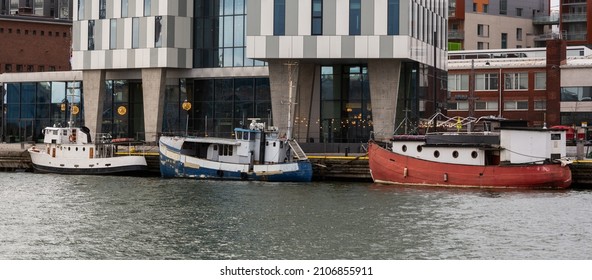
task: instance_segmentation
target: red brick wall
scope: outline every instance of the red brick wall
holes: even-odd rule
[[[58,24],[50,22],[46,22],[15,20],[0,18],[0,73],[11,72],[19,72],[19,67],[21,72],[58,71],[71,71],[70,62],[71,34],[71,24]],[[7,71],[7,64],[11,70]]]

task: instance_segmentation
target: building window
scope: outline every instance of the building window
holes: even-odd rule
[[[80,20],[84,19],[85,7],[85,0],[78,0],[78,20]]]
[[[475,90],[485,91],[492,90],[497,90],[498,88],[498,74],[496,73],[488,73],[484,74],[476,74],[475,77]]]
[[[128,0],[121,0],[121,17],[128,17]]]
[[[449,74],[448,77],[448,90],[451,91],[468,91],[469,89],[469,75],[467,74]]]
[[[45,66],[43,65],[39,65],[38,68],[39,73],[40,72],[44,72],[45,70]]]
[[[139,48],[139,44],[140,22],[138,17],[132,19],[132,48],[135,49]]]
[[[535,90],[545,90],[546,88],[546,73],[544,72],[538,72],[536,73],[535,74]]]
[[[361,0],[350,0],[349,5],[349,35],[361,35]]]
[[[517,110],[515,111],[522,110],[528,110],[528,101],[505,101],[504,104],[504,110]]]
[[[144,0],[144,16],[151,16],[151,0]]]
[[[285,35],[285,0],[274,0],[274,36],[280,36]]]
[[[518,17],[522,17],[523,12],[523,8],[516,8],[516,14]]]
[[[502,33],[501,36],[501,48],[503,49],[507,49],[508,38],[507,33]]]
[[[88,23],[88,50],[94,50],[95,48],[94,36],[95,22],[94,20],[89,20]],[[43,34],[43,31],[42,32]]]
[[[477,42],[477,49],[481,50],[485,49],[489,49],[489,42]]]
[[[523,36],[522,35],[522,28],[517,28],[516,31],[516,40],[518,41],[522,41]]]
[[[473,3],[473,12],[477,12],[477,3]]]
[[[498,109],[498,102],[496,101],[479,101],[475,103],[475,108],[476,110],[485,111],[497,111]]]
[[[489,25],[479,24],[477,26],[477,35],[480,37],[489,37]]]
[[[322,35],[322,31],[323,7],[322,0],[312,0],[312,27],[311,34],[314,35]]]
[[[535,100],[534,103],[534,110],[541,111],[547,110],[546,109],[546,100]]]
[[[488,4],[483,4],[483,13],[488,13]]]
[[[162,47],[162,16],[157,16],[155,19],[155,47],[157,48]]]
[[[506,74],[505,75],[505,85],[504,89],[509,90],[528,90],[528,73],[508,73]]]
[[[106,0],[99,0],[99,19],[105,19],[106,17]]]
[[[390,35],[399,35],[399,21],[400,5],[399,0],[388,0],[388,23],[387,34]]]
[[[16,67],[16,71],[19,72],[23,72],[23,65],[17,64]]]
[[[5,70],[5,72],[12,72],[12,64],[5,64],[4,68]]]
[[[461,101],[457,102],[452,102],[448,104],[448,110],[455,111],[468,111],[469,106],[468,101]]]
[[[561,90],[561,101],[592,101],[592,87],[562,87]]]
[[[116,49],[117,47],[117,20],[115,19],[111,19],[110,22],[110,49]]]
[[[500,5],[499,14],[502,15],[507,15],[507,0],[500,0]]]

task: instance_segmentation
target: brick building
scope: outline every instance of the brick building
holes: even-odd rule
[[[564,90],[563,85],[565,81],[561,74],[563,68],[570,67],[569,62],[577,58],[584,58],[592,56],[592,51],[584,46],[566,47],[566,42],[561,40],[550,40],[545,48],[469,51],[450,52],[448,64],[448,84],[450,93],[447,111],[449,117],[457,116],[466,117],[498,116],[510,119],[517,119],[528,120],[531,126],[555,125],[566,124],[567,117],[562,114],[565,100],[562,96]]]
[[[72,22],[68,20],[63,20],[48,18],[29,16],[10,16],[0,15],[0,51],[0,74],[12,72],[34,72],[57,71],[67,71],[71,69],[70,64],[71,32]]]

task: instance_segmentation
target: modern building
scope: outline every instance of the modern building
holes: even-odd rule
[[[381,140],[390,137],[401,120],[426,117],[445,106],[446,86],[446,1],[353,0],[297,1],[273,0],[178,1],[136,0],[74,1],[72,72],[57,72],[52,76],[36,73],[26,76],[15,73],[2,74],[0,79],[6,92],[4,135],[20,133],[22,139],[38,140],[33,132],[30,137],[18,131],[35,131],[62,119],[63,113],[57,110],[69,88],[73,88],[73,96],[66,96],[67,101],[82,106],[82,113],[76,117],[94,132],[109,132],[116,137],[136,137],[155,142],[159,133],[184,131],[187,124],[190,131],[214,136],[231,136],[234,127],[244,125],[249,117],[258,117],[304,143],[325,147],[365,143],[372,134]],[[51,93],[44,101],[28,98],[26,106],[17,96],[40,96]],[[193,105],[185,112],[181,105],[186,101]],[[30,122],[22,123],[24,117],[32,117]],[[36,115],[47,108],[48,114]],[[293,106],[290,114],[287,106]]]
[[[544,47],[546,40],[555,38],[552,32],[552,26],[559,23],[558,17],[550,14],[550,0],[523,0],[519,1],[497,0],[449,0],[449,24],[448,28],[449,36],[449,50],[503,49]]]
[[[563,39],[567,41],[568,45],[592,45],[592,0],[560,0],[559,10],[560,8],[560,31]]]
[[[449,52],[448,70],[449,68],[448,83],[450,92],[448,116],[475,117],[494,116],[515,119],[528,120],[530,125],[537,127],[559,125],[579,126],[583,123],[592,121],[592,85],[584,75],[592,73],[592,50],[584,46],[568,46],[564,40],[549,40],[546,48],[466,51]]]
[[[0,15],[30,15],[34,16],[55,18],[67,20],[72,18],[72,0],[0,0]]]

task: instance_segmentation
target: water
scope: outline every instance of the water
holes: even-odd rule
[[[592,253],[592,191],[501,191],[390,187],[364,183],[321,182],[307,184],[173,180],[156,178],[104,177],[47,175],[27,173],[0,173],[0,259],[589,259]]]

